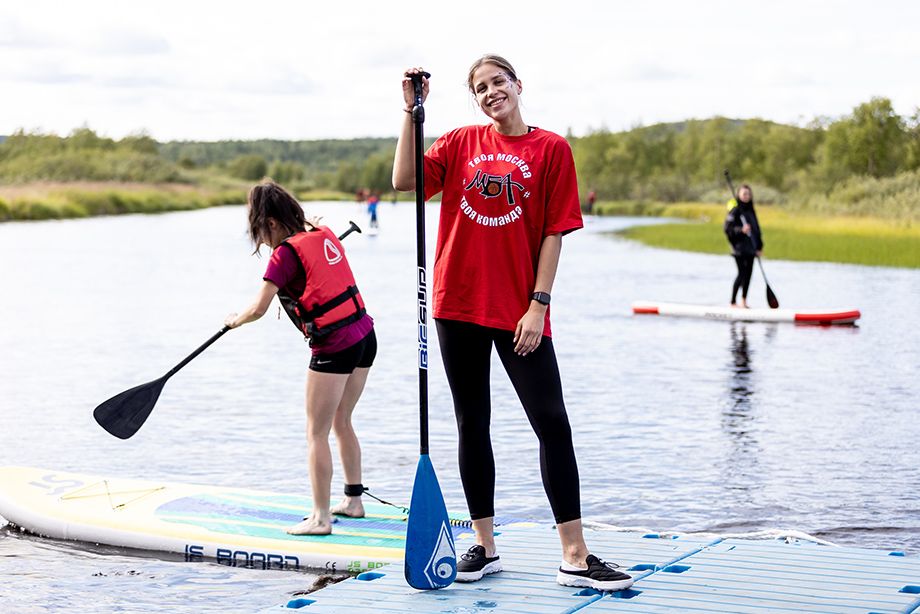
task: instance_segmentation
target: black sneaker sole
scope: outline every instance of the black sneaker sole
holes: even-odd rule
[[[564,586],[593,588],[597,590],[606,591],[617,591],[627,589],[633,585],[634,579],[630,577],[622,580],[608,581],[599,581],[583,576],[578,576],[559,571],[556,579],[557,583]]]
[[[480,580],[485,575],[497,573],[502,571],[501,561],[499,560],[485,564],[482,569],[476,571],[464,572],[458,571],[456,577],[456,581],[461,582],[474,582]]]

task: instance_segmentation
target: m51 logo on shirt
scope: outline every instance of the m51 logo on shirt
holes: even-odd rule
[[[505,194],[508,206],[512,206],[516,203],[513,187],[523,191],[525,186],[517,182],[513,181],[511,173],[501,176],[484,173],[481,169],[477,169],[475,176],[465,188],[466,191],[478,187],[480,195],[486,198],[494,198]]]
[[[327,238],[324,242],[324,253],[329,265],[334,265],[341,261],[343,257],[340,251],[331,240]]]
[[[533,175],[528,162],[519,156],[506,153],[489,153],[478,155],[468,161],[467,166],[471,169],[476,169],[472,179],[467,181],[463,191],[471,194],[472,204],[467,198],[466,194],[461,194],[460,211],[471,220],[480,226],[501,227],[513,223],[521,219],[523,212],[522,206],[532,195],[526,186],[512,179],[513,173],[520,172],[520,179],[527,180]],[[518,171],[513,170],[504,175],[490,174],[487,170],[507,170],[510,164],[517,167]],[[495,203],[502,210],[496,210],[492,203],[503,195],[507,209],[503,207],[501,202]]]

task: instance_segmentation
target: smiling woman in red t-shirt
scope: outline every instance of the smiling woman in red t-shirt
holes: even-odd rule
[[[549,302],[561,250],[562,236],[582,227],[574,162],[570,147],[560,135],[524,123],[519,102],[523,87],[509,61],[489,54],[477,60],[469,70],[468,87],[490,124],[458,128],[440,137],[424,156],[425,199],[442,192],[434,272],[434,315],[443,362],[453,397],[458,428],[460,473],[477,541],[459,560],[457,580],[472,581],[501,570],[493,533],[495,468],[489,432],[490,418],[489,364],[493,344],[539,439],[541,472],[562,544],[562,563],[556,577],[561,584],[617,591],[631,586],[633,578],[589,553],[582,535],[578,470],[550,330]],[[416,189],[411,111],[415,94],[410,75],[421,73],[421,68],[408,69],[402,83],[406,111],[394,161],[393,184],[397,190],[408,191]],[[423,78],[423,100],[429,92],[429,81]]]

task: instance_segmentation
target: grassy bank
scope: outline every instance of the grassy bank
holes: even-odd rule
[[[11,186],[0,186],[0,221],[37,220],[75,218],[132,213],[156,213],[197,209],[228,204],[245,203],[249,184],[240,182],[225,182],[202,185],[104,182],[38,182]],[[326,190],[297,191],[297,196],[302,200],[352,200],[352,195]]]
[[[758,207],[758,218],[763,229],[765,248],[763,256],[776,259],[832,262],[884,266],[920,268],[920,228],[913,224],[866,217],[828,217],[794,213],[773,207]],[[657,247],[716,254],[727,254],[730,250],[722,230],[725,206],[690,203],[669,204],[603,203],[596,208],[601,214],[638,215],[653,215],[686,219],[686,223],[632,227],[617,234]]]

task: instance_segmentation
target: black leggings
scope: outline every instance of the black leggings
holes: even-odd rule
[[[751,254],[734,255],[738,271],[733,286],[731,303],[735,303],[739,287],[742,291],[742,298],[746,300],[751,279],[755,255]]]
[[[514,354],[513,332],[458,321],[437,319],[436,324],[442,358],[452,394],[459,435],[459,469],[471,518],[475,520],[494,517],[495,467],[490,436],[490,419],[491,411],[489,374],[493,343],[539,441],[541,473],[544,487],[557,524],[581,518],[579,480],[570,427],[564,404],[560,376],[551,338],[544,336],[537,350],[526,356]]]

